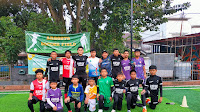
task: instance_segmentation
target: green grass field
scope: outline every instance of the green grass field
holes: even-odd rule
[[[200,112],[200,100],[199,102],[200,96],[200,87],[164,87],[163,94],[163,102],[157,105],[156,109],[155,110],[151,110],[147,105],[147,108],[148,112]],[[28,106],[27,105],[27,101],[29,94],[29,92],[27,91],[12,91],[7,92],[0,92],[0,112],[29,112]],[[187,99],[187,103],[189,107],[190,108],[184,108],[180,106],[182,104],[182,100],[184,95],[185,95]],[[118,112],[126,112],[127,110],[126,101],[124,98],[123,103],[122,110]],[[131,110],[131,111],[136,112],[142,112],[142,107],[136,107],[136,108]],[[39,112],[39,103],[33,106],[36,112]],[[173,102],[176,104],[174,105],[166,105],[167,102]],[[65,105],[64,108],[64,112],[67,112],[67,109]],[[111,106],[109,111],[103,111],[106,112],[110,112],[112,107]],[[71,107],[73,107],[72,104]],[[83,106],[82,109],[83,111]],[[73,110],[74,112],[74,107]]]

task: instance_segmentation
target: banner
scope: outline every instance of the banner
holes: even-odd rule
[[[45,56],[34,54],[27,54],[28,60],[28,74],[33,75],[34,75],[36,70],[39,69],[45,70],[44,71],[44,73],[46,69],[47,59],[51,58],[49,56]],[[60,74],[63,74],[63,68],[61,64],[60,69]],[[86,53],[83,55],[90,56],[90,53]],[[60,57],[56,58],[59,59],[59,58]],[[88,72],[88,67],[87,70]]]
[[[55,51],[58,53],[63,53],[67,50],[71,50],[72,53],[77,53],[77,49],[80,45],[81,46],[84,48],[84,52],[90,52],[90,34],[89,32],[74,34],[52,34],[42,33],[27,31],[25,32],[26,44],[26,52],[29,53],[52,53],[50,52]]]

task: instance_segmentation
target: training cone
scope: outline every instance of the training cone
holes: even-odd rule
[[[186,97],[187,96],[183,96],[182,105],[179,106],[183,107],[188,107]]]

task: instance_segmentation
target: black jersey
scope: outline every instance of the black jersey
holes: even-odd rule
[[[53,81],[51,80],[55,80],[58,81],[59,79],[60,69],[60,65],[62,65],[62,62],[58,60],[50,60],[52,61],[47,61],[46,69],[45,73],[45,77],[46,77],[48,72],[49,74],[48,80]]]
[[[76,68],[76,72],[85,72],[86,70],[86,66],[87,62],[86,64],[87,60],[88,57],[83,55],[84,56],[75,55],[77,56],[72,56],[72,57],[75,61]]]
[[[123,92],[123,91],[125,88],[126,81],[122,80],[120,83],[116,78],[114,81],[114,90],[115,92],[113,93],[122,94]]]
[[[127,93],[130,93],[138,95],[138,89],[140,84],[143,84],[143,80],[139,79],[136,79],[134,80],[131,79],[127,81],[126,84]]]
[[[161,88],[160,95],[162,98],[162,81],[161,77],[160,77],[156,75],[151,75],[151,76],[147,78],[145,86],[148,88],[146,89],[150,91],[150,95],[153,96],[151,95],[156,96],[157,96],[159,91],[159,88]]]
[[[117,57],[113,55],[111,55],[110,58],[111,58],[112,72],[112,77],[115,78],[116,78],[118,72],[121,72],[121,60],[123,60],[123,57],[120,55],[117,56]]]

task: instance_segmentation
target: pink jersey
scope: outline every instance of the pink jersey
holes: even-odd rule
[[[33,91],[33,96],[37,97],[39,100],[45,101],[45,95],[47,91],[49,88],[49,86],[48,81],[47,81],[43,79],[44,80],[40,82],[36,79],[37,80],[32,81],[30,88],[31,91]]]
[[[70,57],[69,59],[65,58],[62,59],[63,69],[63,77],[67,78],[71,78],[74,74],[74,60]]]

